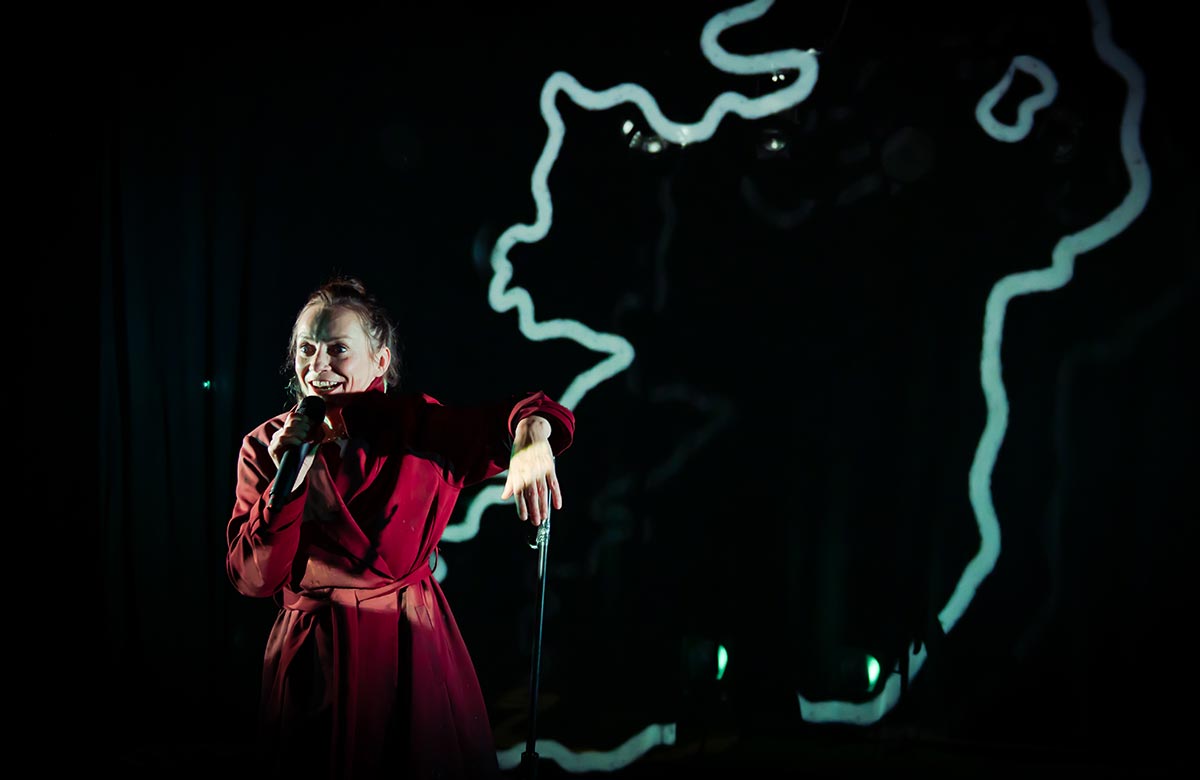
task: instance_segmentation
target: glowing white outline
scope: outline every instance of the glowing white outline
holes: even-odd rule
[[[676,737],[676,723],[664,724],[651,724],[618,747],[607,751],[573,751],[554,740],[535,740],[535,751],[539,757],[553,760],[568,772],[612,771],[624,768],[653,747],[660,745],[674,745]],[[526,743],[521,743],[496,753],[501,770],[507,770],[519,766]]]
[[[488,288],[489,304],[499,314],[516,307],[520,332],[532,342],[566,337],[593,351],[608,354],[608,358],[577,375],[557,400],[572,410],[593,387],[629,368],[635,353],[629,341],[613,333],[598,333],[577,320],[561,319],[536,322],[532,298],[524,288],[507,286],[513,277],[513,265],[507,254],[518,243],[537,243],[549,233],[553,211],[547,179],[560,151],[566,128],[554,102],[561,91],[577,105],[590,110],[605,110],[627,102],[637,106],[650,126],[661,138],[680,145],[704,142],[712,136],[726,114],[733,113],[745,119],[761,118],[792,108],[807,98],[816,82],[818,66],[813,52],[792,49],[752,55],[735,55],[724,50],[716,39],[727,29],[763,16],[775,0],[757,0],[716,14],[706,22],[701,35],[701,51],[717,69],[737,75],[754,75],[794,69],[800,73],[794,84],[752,99],[735,92],[724,92],[712,102],[699,122],[689,124],[673,123],[663,115],[652,95],[638,84],[626,83],[598,92],[585,88],[567,72],[557,71],[545,81],[540,97],[540,109],[549,130],[547,140],[531,175],[531,191],[537,208],[534,223],[510,225],[498,238],[490,259],[494,272]],[[483,490],[472,499],[466,521],[447,527],[443,541],[465,541],[477,534],[479,519],[485,506],[499,504],[500,490]]]
[[[557,400],[573,410],[591,388],[629,368],[635,354],[631,343],[616,334],[596,332],[579,321],[564,319],[536,322],[532,297],[521,287],[507,288],[514,271],[507,253],[518,243],[537,243],[549,233],[553,211],[547,180],[562,145],[566,127],[554,103],[560,91],[576,104],[591,111],[607,109],[628,102],[638,107],[649,125],[663,139],[683,146],[709,140],[726,114],[733,113],[745,119],[758,119],[790,109],[807,98],[816,82],[818,69],[815,52],[791,49],[752,55],[735,55],[723,49],[718,42],[719,35],[729,28],[759,18],[772,6],[775,0],[756,0],[713,15],[703,27],[700,44],[704,55],[717,69],[737,75],[755,75],[795,69],[800,76],[788,87],[753,98],[733,92],[722,93],[709,106],[700,121],[686,125],[668,121],[649,92],[637,84],[624,83],[600,92],[585,89],[572,75],[558,70],[547,79],[540,94],[540,110],[548,128],[548,138],[531,176],[531,190],[536,206],[536,218],[532,224],[513,224],[499,236],[491,254],[493,274],[488,290],[489,304],[499,314],[516,307],[520,332],[532,342],[566,337],[591,350],[610,356],[578,375]],[[552,740],[537,740],[538,751],[570,771],[601,771],[623,767],[658,744],[673,744],[676,724],[652,725],[614,750],[574,752]],[[442,541],[463,542],[476,536],[484,509],[500,503],[501,487],[488,485],[471,500],[464,521],[446,527]],[[520,745],[498,752],[502,766],[519,757]]]
[[[688,124],[673,123],[663,115],[653,97],[639,85],[626,82],[598,93],[587,89],[569,74],[558,70],[547,79],[540,94],[540,110],[550,132],[531,178],[531,191],[537,208],[533,224],[513,224],[500,235],[490,257],[493,273],[488,292],[490,306],[500,314],[517,307],[519,330],[531,341],[568,338],[593,351],[611,356],[578,375],[557,400],[572,410],[590,389],[626,369],[632,362],[635,350],[627,340],[613,333],[599,333],[575,320],[561,319],[536,322],[532,298],[522,287],[506,288],[514,273],[507,253],[518,243],[537,243],[549,233],[553,209],[547,181],[565,136],[565,125],[554,103],[560,91],[587,110],[605,110],[629,101],[640,108],[645,119],[661,138],[681,145],[703,142],[711,137],[726,114],[734,113],[745,119],[761,118],[792,108],[809,96],[816,81],[818,66],[814,53],[792,49],[753,55],[735,55],[724,50],[716,40],[726,29],[762,17],[775,0],[757,0],[716,14],[706,22],[701,35],[701,50],[717,69],[738,75],[755,75],[796,68],[800,75],[791,86],[751,99],[734,92],[724,92],[712,102],[699,122]],[[476,504],[497,505],[500,492],[485,489],[472,499],[466,520],[447,527],[442,540],[460,542],[474,537],[482,511]]]
[[[991,477],[1007,426],[1009,408],[1001,373],[1000,352],[1006,306],[1014,298],[1028,293],[1053,291],[1066,285],[1073,276],[1075,257],[1104,244],[1125,229],[1143,211],[1151,190],[1151,176],[1138,136],[1144,100],[1144,77],[1136,62],[1115,45],[1111,37],[1110,20],[1102,0],[1088,0],[1093,22],[1093,39],[1099,58],[1121,76],[1128,87],[1121,125],[1120,146],[1131,184],[1120,204],[1095,224],[1059,240],[1052,251],[1051,267],[1011,274],[999,280],[990,291],[985,308],[980,375],[987,406],[987,418],[969,474],[969,494],[981,536],[980,550],[968,564],[951,597],[937,616],[944,632],[949,633],[972,600],[977,588],[993,569],[1000,553],[1000,530],[991,496]],[[866,702],[827,701],[813,702],[797,693],[802,718],[807,721],[867,724],[877,721],[899,701],[898,663],[879,696]],[[1011,142],[1010,132],[1021,132],[1021,139],[1030,131],[1032,115],[1048,92],[1052,99],[1058,87],[1048,69],[1034,74],[1046,87],[1045,75],[1054,86],[1022,103],[1015,128],[995,122],[989,111],[997,103],[996,87],[985,94],[976,107],[976,118],[994,139]],[[924,645],[918,654],[909,645],[909,678],[916,677],[926,658]],[[1019,59],[1023,69],[1036,59],[1018,56],[1000,83],[1006,88]]]
[[[1032,128],[1035,112],[1050,105],[1057,96],[1058,84],[1049,66],[1037,58],[1027,55],[1017,55],[1013,60],[1005,74],[995,86],[981,97],[976,106],[976,121],[993,139],[1004,142],[1014,143],[1024,139]],[[1019,104],[1016,125],[1006,125],[995,118],[993,110],[1011,85],[1014,75],[1017,70],[1030,74],[1041,83],[1043,91],[1024,100]]]

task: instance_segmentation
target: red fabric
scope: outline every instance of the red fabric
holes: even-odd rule
[[[288,503],[276,511],[266,506],[276,469],[266,449],[273,433],[282,426],[287,413],[269,419],[244,437],[240,452],[235,502],[228,528],[227,572],[236,589],[249,597],[278,597],[282,606],[269,636],[264,659],[261,716],[269,757],[280,774],[302,773],[344,778],[382,775],[407,778],[480,777],[499,773],[486,706],[471,660],[440,586],[430,574],[429,560],[452,514],[460,490],[506,470],[516,422],[534,413],[552,421],[551,446],[556,455],[570,446],[574,431],[573,413],[542,393],[528,393],[495,404],[471,407],[448,407],[427,396],[368,392],[329,396],[326,403],[342,410],[349,438],[339,458],[336,443],[323,444],[302,486]]]

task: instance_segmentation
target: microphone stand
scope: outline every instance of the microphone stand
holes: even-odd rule
[[[522,755],[521,768],[521,775],[528,780],[537,780],[538,756],[536,749],[537,708],[539,693],[541,651],[547,572],[547,563],[550,528],[549,506],[547,514],[537,529],[535,542],[529,545],[538,549],[538,575],[535,635],[532,647],[529,722],[529,729],[525,751]]]

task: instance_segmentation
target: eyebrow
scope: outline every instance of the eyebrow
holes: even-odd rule
[[[322,339],[310,334],[301,334],[297,336],[297,341],[319,341]],[[353,338],[349,335],[336,335],[324,340],[329,342],[340,341],[347,341]]]

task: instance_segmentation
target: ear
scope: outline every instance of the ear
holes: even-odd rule
[[[376,358],[377,362],[377,376],[383,376],[387,371],[390,366],[391,358],[391,353],[389,348],[385,346],[380,350]]]

